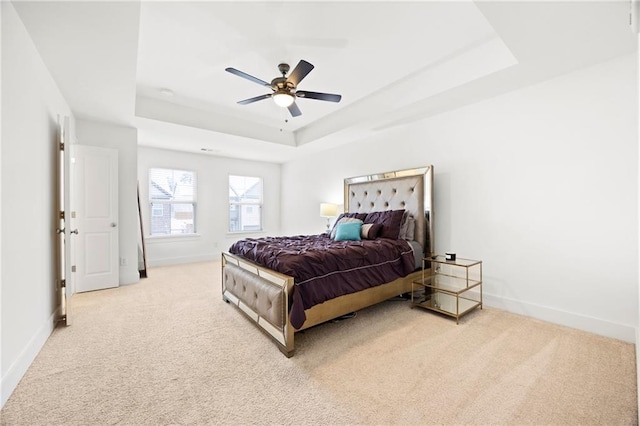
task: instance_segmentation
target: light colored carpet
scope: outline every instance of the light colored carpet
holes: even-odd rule
[[[2,425],[207,424],[453,424],[620,425],[638,423],[634,345],[491,309],[477,310],[456,324],[454,320],[419,309],[410,309],[408,302],[386,302],[359,312],[355,319],[325,324],[296,335],[297,354],[289,360],[232,306],[220,300],[220,262],[212,262],[150,269],[149,278],[129,287],[75,295],[72,301],[72,326],[56,329],[0,414]]]

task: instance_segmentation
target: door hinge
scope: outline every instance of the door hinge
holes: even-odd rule
[[[65,218],[65,213],[64,211],[60,211],[59,214],[59,219],[64,220]]]
[[[64,151],[65,147],[65,145],[62,141],[60,144],[59,142],[59,149],[60,151]]]
[[[66,280],[64,279],[60,280],[59,281],[59,289],[63,289],[66,288]]]

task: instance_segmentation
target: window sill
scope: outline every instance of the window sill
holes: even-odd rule
[[[183,234],[163,235],[145,236],[145,242],[152,244],[157,243],[161,243],[173,241],[179,241],[198,240],[202,235],[195,233],[193,234]]]
[[[231,238],[239,236],[257,235],[261,235],[263,236],[267,234],[267,232],[263,230],[261,231],[239,231],[227,232],[227,237]]]

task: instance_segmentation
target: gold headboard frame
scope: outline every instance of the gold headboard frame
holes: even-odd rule
[[[378,211],[405,209],[416,219],[415,240],[421,244],[426,255],[433,255],[433,216],[432,212],[433,204],[433,165],[418,168],[361,176],[344,179],[344,203],[346,212],[368,213]]]

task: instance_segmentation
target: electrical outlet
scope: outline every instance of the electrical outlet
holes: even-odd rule
[[[120,266],[126,266],[127,264],[127,259],[125,258],[120,258]]]

